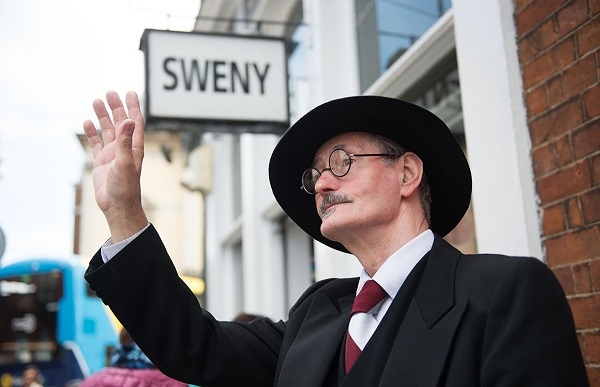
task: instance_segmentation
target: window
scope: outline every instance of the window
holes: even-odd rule
[[[361,91],[365,90],[435,23],[451,6],[451,0],[355,0],[357,20],[358,49],[361,84]]]
[[[58,302],[63,296],[63,275],[58,269],[47,273],[39,274],[31,274],[3,278],[0,282],[0,333],[0,364],[7,364],[49,361],[54,359],[58,349],[56,333],[57,329],[57,322]]]

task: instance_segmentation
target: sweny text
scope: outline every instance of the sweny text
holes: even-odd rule
[[[233,61],[215,60],[203,60],[168,57],[163,60],[163,68],[170,81],[163,84],[164,90],[176,90],[180,85],[187,91],[226,93],[265,94],[265,86],[270,66],[269,62],[262,64],[254,62],[237,63]]]

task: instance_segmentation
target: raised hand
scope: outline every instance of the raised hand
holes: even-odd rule
[[[112,90],[106,93],[106,100],[112,112],[112,120],[103,101],[98,99],[93,102],[93,108],[98,119],[102,135],[99,135],[95,126],[92,121],[86,120],[83,125],[84,131],[92,150],[94,160],[93,167],[93,179],[96,202],[106,217],[113,241],[115,243],[128,238],[146,226],[148,222],[142,207],[140,179],[144,152],[144,119],[137,94],[131,91],[126,94],[127,112],[118,94]]]

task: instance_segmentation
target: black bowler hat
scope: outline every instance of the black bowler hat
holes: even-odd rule
[[[431,230],[443,237],[455,228],[466,212],[470,203],[472,183],[470,169],[463,151],[444,122],[432,113],[416,105],[397,99],[378,96],[355,96],[333,100],[316,107],[301,118],[286,131],[274,149],[269,163],[269,177],[273,193],[282,208],[293,221],[313,238],[337,250],[349,252],[343,245],[325,238],[320,232],[321,220],[317,213],[314,196],[306,193],[301,187],[301,178],[304,171],[312,166],[314,157],[318,149],[331,138],[344,133],[357,131],[380,135],[392,140],[420,157],[424,165],[424,171],[431,188]]]

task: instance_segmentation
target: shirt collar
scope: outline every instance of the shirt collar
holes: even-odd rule
[[[386,292],[393,300],[400,288],[412,270],[426,253],[430,251],[432,247],[434,239],[433,232],[428,229],[414,238],[395,252],[384,262],[372,279],[364,269],[362,270],[356,294],[360,291],[367,280],[374,279]]]

